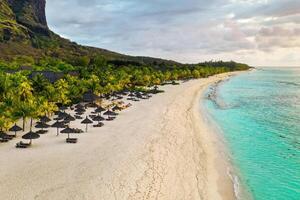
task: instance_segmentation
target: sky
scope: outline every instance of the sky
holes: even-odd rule
[[[126,54],[140,56],[149,56],[170,59],[185,63],[194,63],[212,60],[232,60],[246,63],[252,66],[300,66],[300,0],[294,0],[62,0],[48,0],[46,10],[49,28],[64,37],[83,45],[99,47]]]

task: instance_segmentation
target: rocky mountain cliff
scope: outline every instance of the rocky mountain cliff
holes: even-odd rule
[[[8,3],[11,9],[15,15],[15,18],[17,22],[29,28],[31,31],[47,35],[49,35],[49,30],[47,24],[45,12],[46,2],[45,0],[8,0]]]
[[[82,46],[61,37],[50,30],[47,25],[46,15],[45,14],[46,0],[0,0],[0,59],[9,60],[17,56],[30,56],[36,58],[47,57],[45,56],[56,57],[68,61],[81,56],[86,56],[90,57],[97,56],[101,56],[107,60],[123,64],[121,63],[156,65],[180,65],[182,64],[172,61],[147,57],[139,57],[129,56],[109,51],[104,49]]]

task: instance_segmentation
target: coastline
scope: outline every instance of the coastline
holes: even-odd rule
[[[218,144],[218,138],[210,129],[206,122],[205,116],[199,112],[199,99],[210,85],[240,72],[216,75],[205,79],[193,80],[183,83],[178,86],[164,86],[165,93],[159,94],[148,100],[136,103],[130,108],[121,113],[115,121],[106,123],[104,127],[99,129],[90,129],[89,133],[78,136],[80,142],[75,145],[64,144],[64,136],[55,137],[55,128],[35,142],[33,148],[22,150],[17,150],[12,143],[0,145],[0,157],[5,165],[0,165],[0,190],[3,198],[8,199],[125,199],[197,199],[230,200],[234,199],[234,190],[232,182],[229,176],[225,176],[229,164],[222,154]],[[82,128],[81,124],[74,125]]]

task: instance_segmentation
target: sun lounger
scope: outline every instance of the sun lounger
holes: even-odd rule
[[[77,115],[75,115],[75,118],[78,119],[83,119],[81,116]]]
[[[93,125],[93,127],[98,128],[104,126],[104,124],[95,124],[97,125]]]
[[[19,144],[18,142],[16,145],[16,148],[27,148],[29,146]]]
[[[15,136],[16,135],[7,135],[7,136],[3,138],[5,139],[12,140]]]
[[[16,148],[26,148],[30,146],[32,144],[26,143],[25,143],[21,141],[22,142],[16,143]]]
[[[74,130],[74,133],[83,133],[85,132],[81,129],[76,128],[72,130]]]
[[[25,143],[21,141],[19,143],[22,145],[30,146],[32,144],[28,143]]]
[[[117,118],[115,117],[109,117],[105,120],[110,121],[112,121]]]
[[[9,141],[9,139],[0,138],[0,142],[3,143],[5,143]]]
[[[40,134],[45,134],[49,131],[47,130],[39,130],[35,133]]]
[[[67,138],[66,141],[66,143],[77,143],[77,138]]]

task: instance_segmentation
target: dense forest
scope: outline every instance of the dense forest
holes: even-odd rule
[[[29,57],[22,57],[10,62],[0,61],[0,129],[7,129],[10,125],[23,117],[24,122],[27,118],[36,118],[53,113],[58,107],[63,105],[67,106],[82,100],[84,94],[89,92],[99,96],[108,95],[123,91],[149,90],[152,86],[159,85],[167,82],[179,80],[207,77],[216,74],[232,71],[249,69],[247,65],[231,62],[208,62],[195,65],[160,67],[139,66],[129,65],[123,66],[111,64],[100,57],[91,59],[86,57],[79,59],[75,65],[57,59],[49,58],[36,61]],[[45,76],[45,70],[49,71],[53,71],[52,75],[58,76],[54,81]]]

